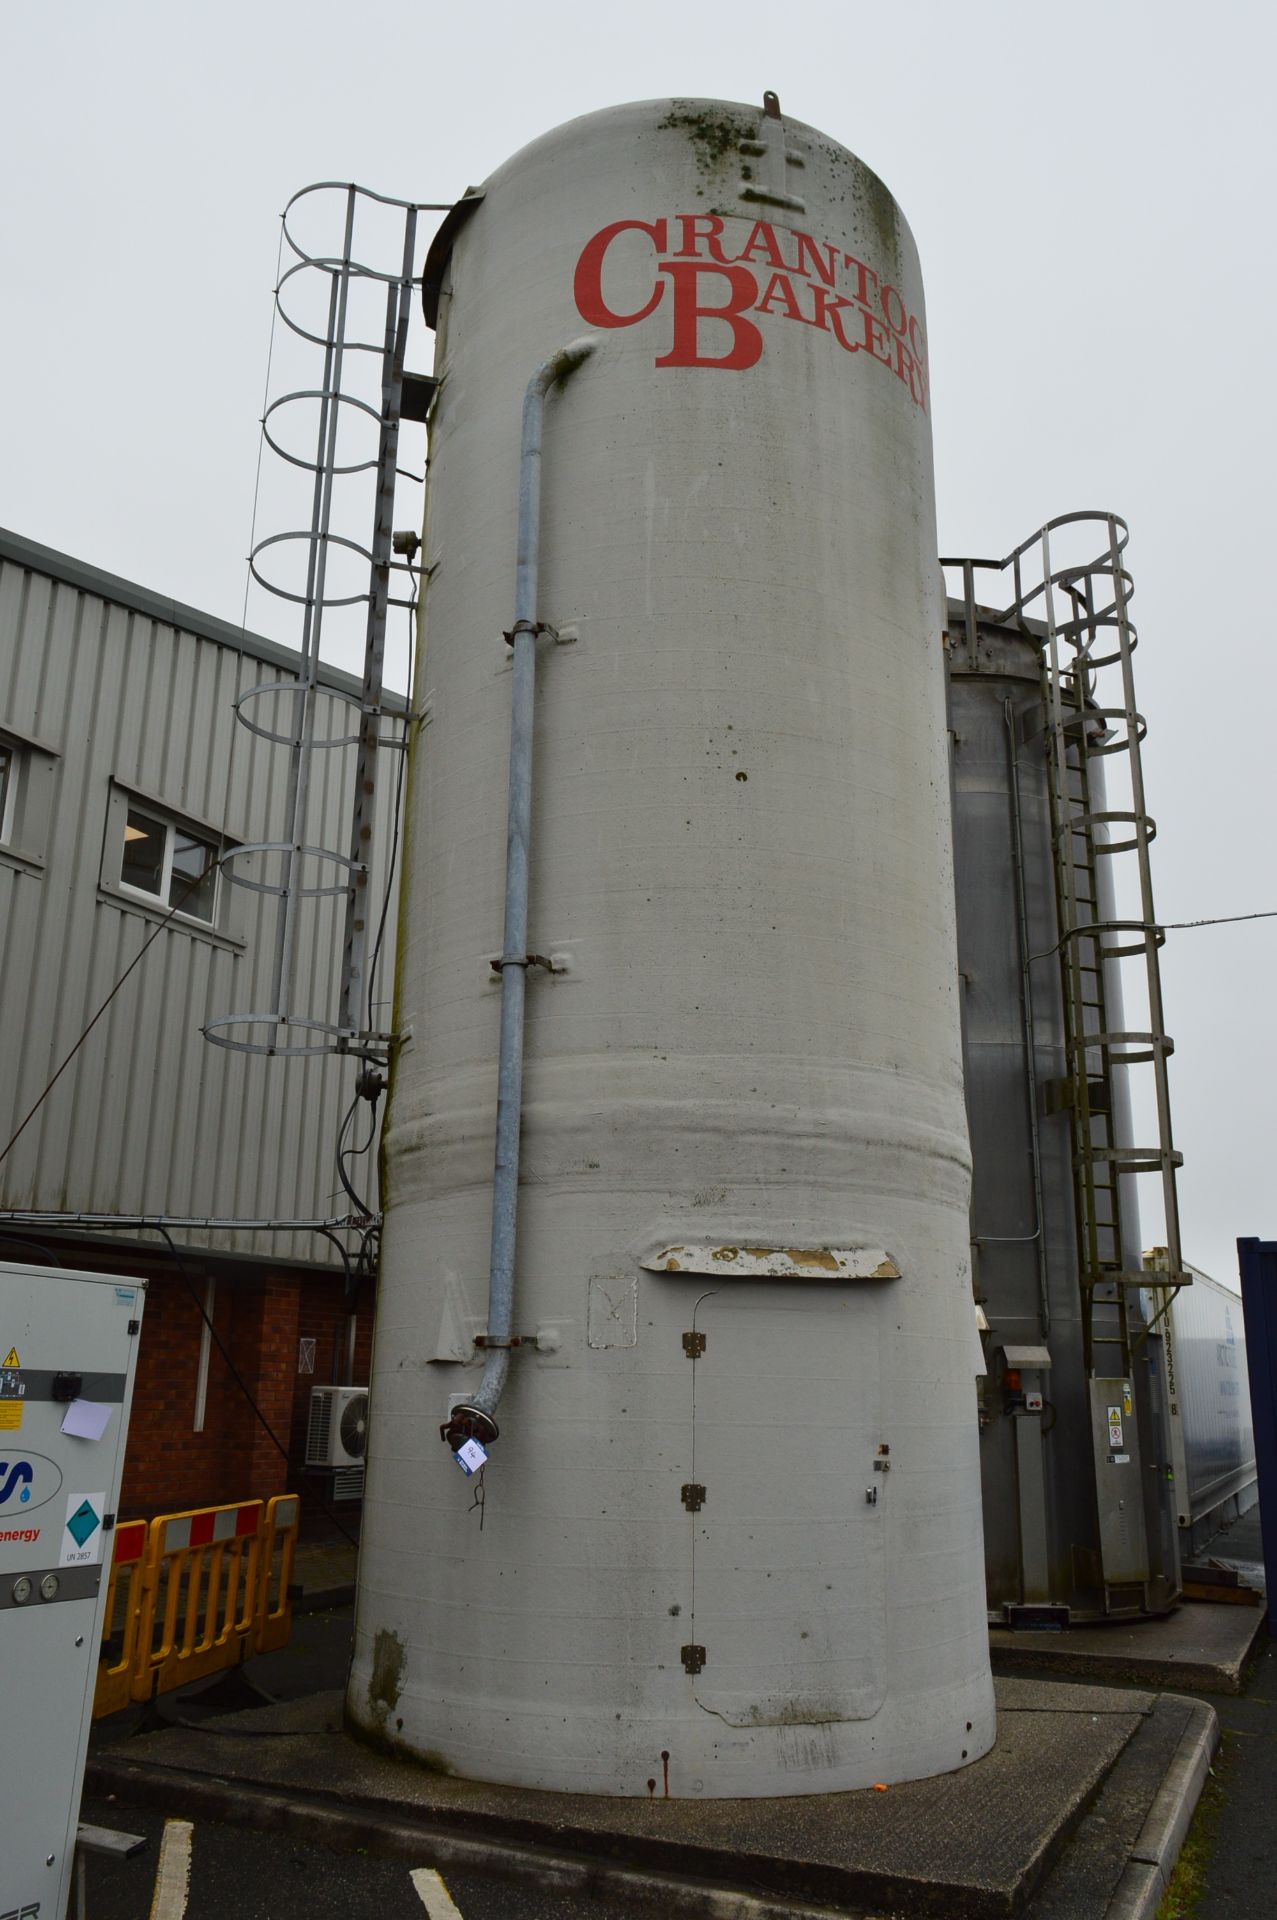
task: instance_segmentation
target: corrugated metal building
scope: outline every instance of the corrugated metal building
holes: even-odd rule
[[[336,1173],[337,1132],[352,1100],[358,1062],[348,1058],[269,1059],[208,1044],[200,1030],[209,1017],[268,1006],[277,896],[231,885],[224,870],[198,877],[217,852],[281,836],[289,752],[236,723],[232,702],[261,681],[282,688],[254,707],[256,721],[287,730],[300,662],[289,650],[0,530],[0,1153],[149,937],[151,946],[0,1163],[0,1209],[244,1219],[327,1219],[351,1210]],[[317,1234],[175,1228],[185,1278],[154,1234],[81,1230],[75,1238],[0,1222],[0,1238],[46,1244],[61,1263],[144,1270],[152,1279],[124,1495],[131,1511],[277,1491],[285,1469],[209,1341],[190,1293],[199,1292],[276,1432],[300,1429],[310,1383],[337,1377],[346,1326],[343,1267],[336,1247]],[[354,747],[316,754],[306,839],[344,851],[348,838]],[[337,1002],[343,904],[332,898],[311,903],[305,929],[308,1003],[323,1016]],[[321,668],[316,730],[326,740],[350,734],[354,677]],[[385,898],[395,779],[379,782],[372,899]],[[374,1020],[390,1025],[395,929],[391,903],[376,978]],[[374,1205],[375,1151],[349,1163],[353,1183]],[[276,880],[264,854],[237,863],[248,879]],[[366,1379],[369,1301],[363,1302],[356,1378]]]

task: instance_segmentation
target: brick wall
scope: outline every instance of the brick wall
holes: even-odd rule
[[[323,1483],[302,1474],[311,1386],[342,1379],[347,1322],[343,1278],[320,1271],[291,1268],[273,1270],[251,1263],[205,1262],[183,1249],[182,1261],[202,1305],[210,1271],[216,1280],[212,1322],[271,1428],[289,1452],[286,1461],[269,1437],[214,1341],[210,1349],[203,1430],[194,1431],[202,1319],[196,1299],[172,1260],[159,1252],[50,1238],[49,1257],[59,1265],[148,1281],[121,1495],[121,1519],[144,1517],[316,1487],[326,1493]],[[373,1285],[365,1280],[359,1291],[354,1380],[361,1385],[369,1380],[373,1309]],[[315,1340],[314,1372],[299,1373],[301,1337]],[[323,1524],[322,1508],[307,1501],[302,1517]]]
[[[272,1443],[214,1341],[210,1349],[203,1430],[194,1431],[202,1319],[187,1284],[169,1268],[150,1269],[125,1467],[122,1513],[144,1515],[248,1498],[266,1498],[287,1488],[287,1464]],[[307,1280],[298,1273],[262,1274],[251,1268],[236,1271],[218,1267],[212,1322],[270,1426],[286,1444],[291,1408],[291,1363],[295,1364],[298,1297]],[[207,1275],[194,1259],[184,1260],[202,1303]]]
[[[347,1310],[342,1279],[322,1277],[309,1280],[300,1297],[293,1357],[294,1380],[289,1457],[295,1464],[303,1461],[312,1386],[344,1382],[347,1329]],[[365,1280],[357,1297],[357,1329],[352,1383],[367,1386],[370,1377],[373,1306],[373,1286]],[[314,1339],[314,1372],[306,1375],[298,1371],[301,1340]],[[290,1485],[300,1485],[300,1478],[294,1466]]]
[[[208,1401],[212,1418],[201,1435],[193,1431],[199,1346],[199,1314],[184,1284],[171,1270],[165,1273],[147,1272],[147,1300],[143,1317],[121,1500],[121,1516],[149,1516],[195,1504],[188,1496],[211,1483],[219,1449],[218,1388],[210,1374]],[[205,1284],[202,1272],[192,1274],[199,1289]]]
[[[274,1434],[289,1448],[288,1462],[281,1456],[215,1344],[211,1345],[203,1432],[193,1431],[202,1318],[185,1282],[167,1265],[150,1268],[121,1501],[122,1516],[142,1516],[271,1495],[302,1485],[305,1410],[311,1383],[333,1377],[327,1367],[313,1376],[298,1376],[300,1332],[345,1324],[342,1280],[296,1270],[265,1271],[251,1267],[216,1269],[213,1324]],[[371,1302],[366,1299],[361,1319],[358,1380],[367,1381],[371,1334]],[[202,1302],[208,1272],[187,1255],[186,1266]]]

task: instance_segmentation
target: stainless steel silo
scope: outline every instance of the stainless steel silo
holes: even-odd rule
[[[925,324],[915,246],[889,192],[857,158],[768,99],[762,109],[700,101],[649,102],[589,116],[533,142],[457,209],[427,272],[438,321],[420,671],[427,718],[413,748],[393,1086],[385,1142],[388,1189],[350,1718],[370,1735],[471,1778],[634,1796],[666,1777],[677,1795],[797,1794],[913,1778],[975,1761],[992,1743],[973,1378],[978,1364],[968,1258],[969,1157],[963,1106]],[[511,703],[526,718],[535,692],[529,757],[511,744]],[[470,1438],[487,1447],[481,1477],[457,1470]],[[522,1016],[518,1073],[497,1054]]]
[[[1133,1140],[1121,968],[1109,958],[1088,990],[1104,1008],[1083,1008],[1085,1026],[1116,1035],[1114,1046],[1070,1053],[1062,951],[1068,941],[1054,846],[1071,829],[1053,814],[1043,623],[951,603],[948,646],[959,954],[962,982],[966,1098],[973,1153],[972,1239],[975,1292],[985,1319],[988,1372],[981,1385],[981,1462],[986,1568],[991,1619],[1028,1625],[1165,1611],[1179,1586],[1160,1335],[1145,1324],[1137,1290],[1126,1287],[1127,1338],[1120,1338],[1118,1287],[1141,1267],[1138,1194],[1125,1160]],[[1087,1060],[1099,1151],[1110,1154],[1117,1197],[1105,1203],[1115,1222],[1114,1281],[1087,1294],[1079,1235],[1077,1145],[1071,1122],[1079,1058]],[[1120,930],[1110,858],[1093,847],[1078,917]],[[1092,835],[1107,844],[1105,775],[1098,760],[1087,769]],[[1099,713],[1085,723],[1098,740],[1107,724]],[[1115,930],[1101,936],[1109,948],[1124,938]],[[1119,1445],[1099,1444],[1115,1429]]]

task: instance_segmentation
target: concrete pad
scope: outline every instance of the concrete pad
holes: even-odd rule
[[[625,1800],[500,1788],[458,1780],[359,1745],[341,1730],[342,1694],[331,1692],[137,1738],[93,1756],[93,1788],[180,1808],[183,1795],[224,1819],[249,1818],[255,1793],[292,1808],[338,1810],[371,1839],[379,1826],[411,1823],[422,1838],[448,1834],[624,1863],[626,1867],[785,1894],[792,1899],[983,1920],[1019,1912],[1132,1738],[1157,1710],[1151,1695],[1012,1678],[998,1682],[999,1734],[993,1753],[955,1774],[873,1792],[763,1800]]]
[[[1241,1674],[1267,1619],[1263,1610],[1189,1601],[1165,1618],[1070,1628],[1065,1631],[1014,1631],[1004,1628],[990,1629],[990,1649],[996,1672],[1006,1674],[1015,1671],[1068,1674],[1104,1685],[1106,1681],[1132,1682],[1183,1691],[1236,1694],[1241,1691]]]
[[[1040,1895],[1031,1904],[1029,1920],[1154,1920],[1219,1742],[1219,1721],[1214,1709],[1203,1701],[1163,1693],[1157,1697],[1155,1712],[1120,1757],[1100,1793],[1071,1836]]]

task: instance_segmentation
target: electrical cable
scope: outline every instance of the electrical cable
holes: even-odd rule
[[[1151,930],[1155,933],[1164,933],[1171,930],[1190,930],[1207,926],[1236,923],[1277,917],[1277,910],[1265,910],[1243,914],[1196,919],[1186,922],[1153,922]],[[1057,952],[1071,935],[1065,934],[1054,945],[1028,957],[1027,965],[1050,957]],[[1083,926],[1073,930],[1074,934],[1084,934],[1096,932],[1096,927]],[[1132,930],[1144,923],[1117,923],[1118,927],[1129,924]],[[1107,925],[1101,925],[1097,930],[1101,933],[1111,930]]]
[[[263,395],[262,432],[259,439],[250,530],[249,557],[247,561],[241,623],[241,633],[247,634],[247,612],[252,576],[252,555],[255,544],[264,449],[266,444],[265,417],[269,402],[270,384],[277,322],[279,315],[280,272],[282,264],[282,251],[286,229],[286,214],[280,216],[280,234],[272,301],[272,312]]]
[[[377,1136],[377,1131],[375,1115],[375,1108],[381,1094],[378,1094],[372,1103],[373,1110],[368,1135],[364,1143],[359,1146],[347,1148],[345,1157],[350,1159],[367,1156]]]
[[[344,1271],[346,1292],[350,1294],[353,1284],[353,1277],[349,1253],[343,1243],[338,1239],[337,1235],[328,1228],[319,1227],[312,1230],[321,1234],[335,1246],[341,1259]]]
[[[8,1156],[84,1043],[150,948],[184,905],[189,896],[221,861],[219,852],[191,879],[110,990],[0,1152],[0,1163]],[[369,1023],[371,1028],[375,979],[397,865],[408,729],[411,725],[414,623],[419,587],[417,571],[408,564],[414,587],[408,606],[410,638],[408,712],[396,788],[391,859],[369,976]],[[274,1432],[208,1314],[168,1230],[162,1225],[147,1222],[144,1229],[160,1234],[226,1366],[276,1450],[289,1465],[289,1452]],[[337,1248],[345,1273],[345,1298],[352,1305],[361,1279],[375,1272],[374,1240],[379,1237],[375,1226],[362,1232],[355,1268],[342,1241],[327,1228],[315,1228]],[[278,297],[285,229],[281,218],[263,399],[263,415],[268,404],[279,308]],[[338,1133],[337,1168],[342,1185],[359,1213],[367,1217],[367,1204],[354,1188],[345,1171],[343,1144],[360,1097],[358,1091]],[[265,440],[264,431],[259,441],[250,529],[250,554],[255,541]],[[358,1545],[329,1504],[313,1489],[305,1488],[306,1496],[317,1502],[350,1545]],[[0,1231],[0,1245],[17,1241],[53,1262],[53,1250],[30,1239]],[[376,1135],[376,1100],[374,1096],[369,1136],[363,1146],[348,1151],[358,1157],[368,1152]],[[241,630],[246,631],[251,574],[251,559],[246,571]]]
[[[1179,923],[1160,923],[1165,930],[1185,930],[1208,926],[1241,922],[1273,917],[1277,919],[1277,909],[1243,914],[1202,919]]]
[[[142,945],[138,952],[97,1009],[11,1137],[0,1151],[0,1164],[5,1159],[107,1009],[154,942],[181,910],[187,898],[220,863],[221,856],[218,852],[188,884]]]
[[[376,1099],[373,1099],[368,1138],[362,1146],[343,1149],[342,1141],[354,1112],[354,1107],[348,1112],[339,1136],[336,1160],[339,1177],[348,1196],[358,1204],[361,1213],[370,1218],[366,1203],[358,1197],[346,1170],[346,1162],[351,1159],[364,1156],[369,1152],[377,1136]]]
[[[45,1261],[51,1264],[57,1264],[53,1250],[47,1246],[21,1235],[10,1235],[6,1228],[0,1227],[0,1251],[12,1241],[19,1245],[24,1245],[40,1254]]]
[[[256,1419],[283,1460],[291,1467],[291,1459],[287,1448],[274,1431],[206,1309],[193,1280],[168,1229],[160,1224],[146,1223],[144,1230],[155,1232],[162,1237],[201,1318],[233,1379],[245,1397]],[[348,1544],[358,1547],[358,1540],[348,1530],[332,1506],[312,1487],[303,1485],[299,1494],[321,1508]],[[350,1272],[349,1255],[342,1248],[348,1276]],[[67,1231],[72,1229],[50,1226],[50,1232]],[[0,1245],[6,1237],[0,1222]],[[335,1241],[335,1237],[323,1229],[316,1229]],[[36,1245],[35,1241],[24,1241],[29,1245]],[[131,1222],[128,1230],[136,1231]]]
[[[267,1420],[250,1387],[240,1372],[206,1308],[167,1228],[158,1225],[150,1228],[163,1238],[201,1318],[233,1379],[240,1389],[266,1435],[287,1465],[292,1466],[289,1452]],[[348,1544],[358,1547],[358,1539],[349,1532],[332,1506],[314,1488],[304,1487],[303,1493],[322,1509]]]
[[[380,1231],[379,1226],[371,1226],[363,1233],[359,1250],[356,1259],[356,1275],[352,1295],[352,1299],[356,1296],[360,1280],[365,1279],[375,1284],[376,1279]]]
[[[336,1152],[336,1167],[340,1181],[347,1195],[361,1214],[368,1216],[369,1210],[366,1203],[354,1187],[346,1171],[345,1160],[351,1154],[362,1155],[368,1151],[376,1134],[376,1107],[379,1093],[373,1098],[369,1137],[362,1148],[344,1150],[344,1140],[360,1100],[364,1096],[358,1089],[339,1129]]]

